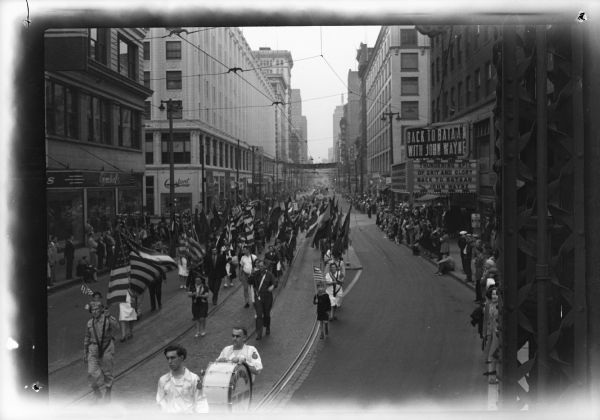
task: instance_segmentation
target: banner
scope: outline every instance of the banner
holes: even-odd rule
[[[413,159],[440,158],[454,158],[466,155],[468,146],[468,134],[469,132],[467,124],[458,124],[445,126],[435,127],[407,128],[405,133],[406,141],[407,157]]]

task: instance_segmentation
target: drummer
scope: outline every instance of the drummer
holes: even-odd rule
[[[250,345],[244,344],[247,340],[247,330],[242,327],[234,327],[232,331],[232,337],[233,345],[226,346],[221,352],[216,361],[219,362],[231,362],[241,364],[246,363],[253,377],[261,372],[263,367],[260,356],[256,348]]]

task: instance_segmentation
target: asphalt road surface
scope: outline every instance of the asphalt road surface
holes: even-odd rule
[[[346,410],[359,410],[393,406],[400,409],[467,410],[485,410],[487,402],[487,384],[479,338],[476,329],[471,326],[469,316],[473,308],[472,291],[449,276],[434,276],[435,267],[420,257],[415,257],[406,247],[394,244],[375,226],[375,220],[359,213],[352,216],[352,243],[363,267],[363,272],[346,296],[337,321],[330,322],[330,337],[318,345],[310,369],[287,403],[287,407],[308,406],[340,407]],[[354,274],[349,273],[346,282],[350,281]]]

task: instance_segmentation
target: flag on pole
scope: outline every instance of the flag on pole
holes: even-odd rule
[[[90,296],[94,294],[94,291],[90,288],[89,288],[85,283],[81,285],[81,291],[83,295],[85,295]]]
[[[110,277],[108,285],[107,302],[108,307],[114,303],[124,302],[126,301],[127,291],[129,288],[129,275],[130,269],[128,255],[126,251],[127,244],[123,236],[118,229],[115,236],[115,245],[113,265],[110,272]]]
[[[315,284],[315,288],[317,289],[320,287],[326,287],[324,276],[322,271],[319,267],[315,266],[313,266],[313,277]]]

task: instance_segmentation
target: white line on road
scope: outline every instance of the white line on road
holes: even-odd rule
[[[361,268],[356,274],[353,279],[349,286],[345,289],[344,294],[344,295],[348,294],[354,285],[358,280],[363,270]]]

